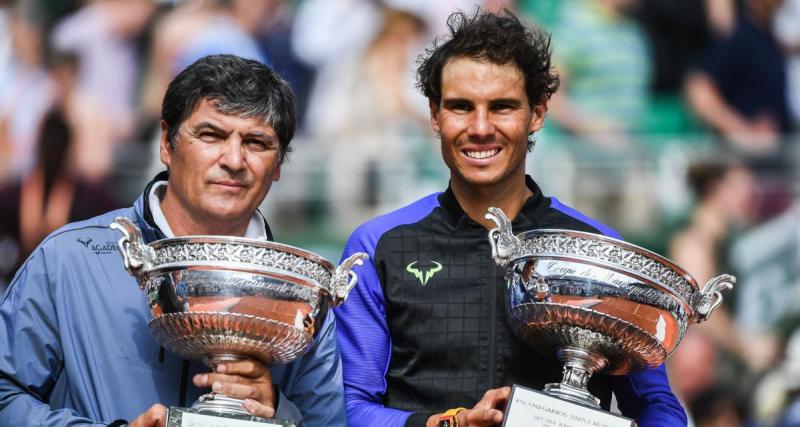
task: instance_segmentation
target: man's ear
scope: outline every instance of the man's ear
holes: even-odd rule
[[[161,119],[160,125],[161,129],[160,152],[160,159],[163,164],[169,169],[171,160],[171,155],[172,149],[170,148],[168,140],[167,125],[165,121]]]
[[[440,133],[440,129],[438,121],[439,106],[436,102],[429,98],[429,105],[431,125],[432,129],[436,134]]]
[[[539,131],[543,126],[546,115],[548,108],[547,103],[547,99],[541,103],[534,106],[532,110],[532,114],[531,121],[529,127],[529,133]]]
[[[272,176],[271,178],[273,182],[275,182],[279,181],[281,174],[281,165],[279,164],[273,171]]]

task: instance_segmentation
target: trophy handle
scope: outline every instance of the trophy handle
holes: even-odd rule
[[[511,222],[500,208],[490,207],[484,218],[491,220],[496,223],[496,228],[490,230],[488,235],[492,251],[492,257],[499,266],[504,267],[510,262],[512,256],[519,251],[521,244],[520,240],[513,234]]]
[[[710,315],[723,301],[722,291],[731,289],[736,281],[735,276],[725,274],[709,279],[702,291],[695,293],[691,304],[694,311],[698,314],[697,323],[707,320]]]
[[[357,265],[362,265],[364,261],[369,259],[369,254],[362,252],[358,252],[351,255],[346,259],[337,267],[333,277],[331,287],[334,299],[333,303],[334,307],[339,306],[345,302],[350,291],[357,284],[357,275],[351,270]]]
[[[114,222],[109,226],[119,231],[124,235],[118,240],[118,247],[123,259],[125,269],[134,277],[141,278],[146,270],[150,268],[154,265],[155,257],[155,251],[145,243],[139,228],[127,217],[120,216],[115,218]],[[140,288],[144,288],[144,281],[139,280]]]

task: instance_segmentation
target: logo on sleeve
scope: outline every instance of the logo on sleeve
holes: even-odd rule
[[[412,261],[406,268],[406,270],[419,280],[424,287],[432,277],[438,272],[442,270],[442,265],[434,260],[430,262],[434,265],[429,268],[421,270],[415,267],[418,261]]]
[[[93,241],[94,240],[88,237],[80,238],[75,239],[84,247],[97,255],[105,255],[119,252],[118,251],[118,246],[116,242],[111,241],[107,241],[104,243],[98,243],[92,244]]]

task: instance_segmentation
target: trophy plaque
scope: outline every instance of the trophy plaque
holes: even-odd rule
[[[506,293],[504,299],[511,329],[528,347],[543,354],[557,357],[563,366],[561,383],[546,384],[544,393],[572,404],[575,409],[552,409],[577,414],[583,407],[600,409],[600,401],[588,391],[587,384],[592,375],[599,372],[614,375],[622,375],[661,365],[676,348],[689,325],[704,321],[722,301],[721,291],[730,289],[735,281],[734,276],[724,275],[713,278],[701,289],[689,274],[669,260],[646,249],[607,236],[570,230],[550,229],[534,230],[514,235],[509,220],[499,208],[490,208],[486,216],[497,225],[489,234],[493,260],[506,270]],[[516,410],[514,401],[510,400],[507,414]],[[536,405],[551,405],[541,400]],[[565,422],[569,426],[582,424]],[[505,424],[510,427],[524,424]]]
[[[163,239],[146,245],[137,226],[129,218],[117,217],[110,227],[123,233],[118,245],[126,270],[136,278],[145,295],[152,317],[148,325],[156,340],[166,349],[186,359],[199,359],[212,368],[222,362],[250,358],[271,366],[288,363],[305,353],[310,347],[329,310],[343,302],[358,279],[351,269],[368,257],[364,252],[354,254],[337,267],[314,253],[279,243],[223,236],[191,236]],[[294,426],[292,422],[251,416],[242,405],[242,400],[212,392],[202,396],[189,408],[169,408],[168,427],[198,425],[206,427],[249,426]]]

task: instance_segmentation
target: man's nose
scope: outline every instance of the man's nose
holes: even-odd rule
[[[495,132],[495,128],[487,109],[478,109],[474,110],[468,128],[468,136],[475,139],[485,139],[493,136]]]
[[[243,169],[245,164],[244,147],[241,141],[234,137],[231,137],[224,145],[222,148],[223,152],[221,154],[219,163],[222,166],[235,171]]]

